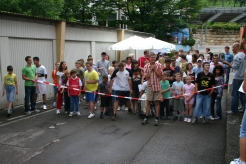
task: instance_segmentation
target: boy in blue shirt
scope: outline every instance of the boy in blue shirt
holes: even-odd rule
[[[181,75],[180,73],[176,73],[175,75],[176,81],[173,83],[172,88],[173,94],[175,98],[174,99],[174,111],[176,112],[176,116],[173,117],[173,120],[177,120],[179,115],[179,120],[182,121],[183,121],[182,114],[184,110],[184,101],[182,95],[184,83],[181,80]]]

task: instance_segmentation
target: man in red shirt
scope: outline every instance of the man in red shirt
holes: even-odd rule
[[[144,51],[144,56],[139,57],[138,61],[138,65],[139,65],[141,69],[143,69],[145,65],[146,64],[150,62],[149,51],[147,50]]]

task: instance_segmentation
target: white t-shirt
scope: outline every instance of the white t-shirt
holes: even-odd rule
[[[116,91],[130,91],[129,81],[127,81],[131,79],[130,74],[130,72],[126,69],[122,70],[124,71],[119,71],[119,69],[116,69],[113,73],[111,77],[111,80],[114,80],[113,84],[112,89]]]
[[[47,71],[45,67],[42,65],[38,66],[40,67],[36,67],[38,76],[38,80],[43,81],[45,81],[45,75],[47,75]],[[41,76],[43,77],[40,77]]]
[[[60,76],[59,77],[59,84],[62,85],[62,78],[61,77],[65,74],[62,72],[57,71],[56,75]]]
[[[147,91],[147,86],[148,88],[147,81],[146,81],[142,83],[144,84],[141,85],[141,90],[145,92]]]
[[[190,63],[192,62],[192,55],[188,54],[186,56],[187,61]]]

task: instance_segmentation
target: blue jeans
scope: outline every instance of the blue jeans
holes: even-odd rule
[[[241,125],[240,134],[240,138],[246,138],[246,112],[244,112],[244,114]],[[245,103],[245,105],[246,105],[246,104]]]
[[[79,96],[70,96],[70,112],[73,112],[74,110],[74,104],[75,106],[75,111],[78,112],[79,110]]]
[[[217,98],[218,93],[217,95],[217,93],[213,93],[211,97],[211,114],[214,118],[215,116],[214,106],[215,104],[215,100],[217,100],[216,107],[217,107],[216,114],[220,119],[222,118],[222,114],[221,103],[221,99],[223,98]]]
[[[11,85],[6,85],[5,90],[6,88],[6,93],[8,103],[9,102],[13,102],[14,100],[14,98],[16,87]]]
[[[210,112],[211,106],[211,97],[212,96],[208,95],[197,94],[196,97],[196,104],[194,112],[194,116],[200,116],[209,117],[211,114],[211,110]]]
[[[228,67],[225,68],[226,72],[226,77],[225,84],[228,84],[229,80],[230,72],[230,68]],[[226,85],[226,87],[227,87],[227,86]]]
[[[31,109],[32,111],[35,110],[35,106],[36,90],[36,86],[25,86],[25,112],[31,111],[30,110],[29,103],[29,99],[31,103]]]
[[[245,105],[244,105],[246,102],[246,94],[243,93],[238,91],[243,81],[244,80],[233,79],[232,86],[232,90],[231,97],[232,95],[231,106],[231,111],[234,113],[238,113],[239,100],[239,98],[241,102],[243,107],[242,106],[243,110],[245,109]]]

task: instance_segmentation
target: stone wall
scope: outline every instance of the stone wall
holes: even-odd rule
[[[194,31],[193,32],[193,37],[196,41],[196,44],[201,44],[218,45],[230,45],[234,43],[239,37],[239,30],[231,30],[213,29],[208,29],[207,34],[207,39],[205,42],[205,31],[204,29],[202,33],[202,31],[201,29]]]

